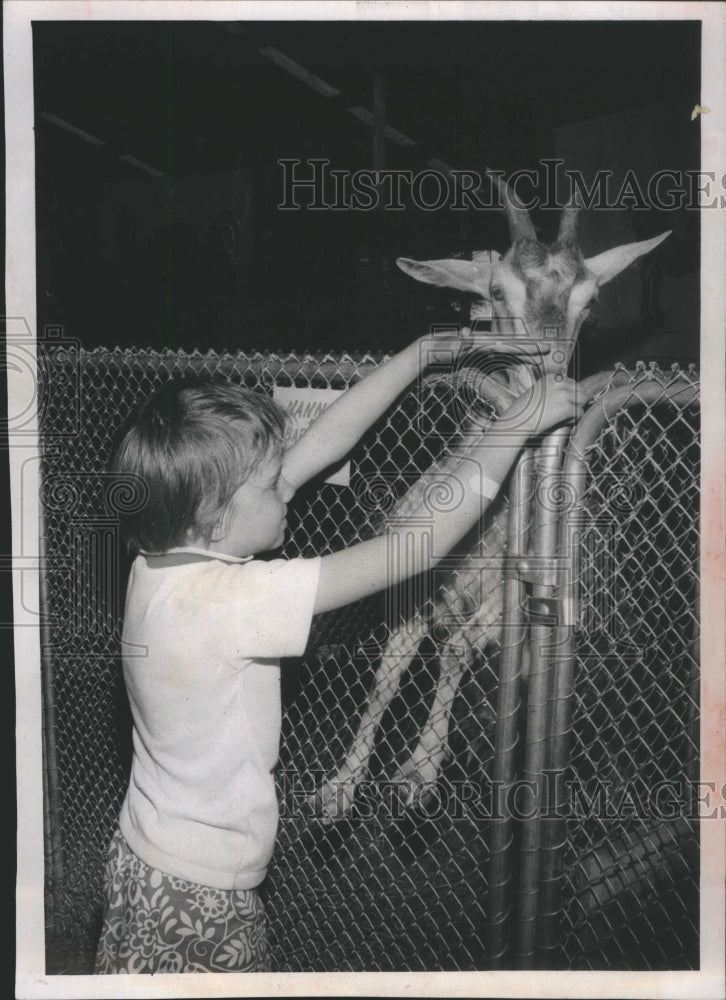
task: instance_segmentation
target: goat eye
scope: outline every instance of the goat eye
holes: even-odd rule
[[[504,293],[501,287],[494,287],[490,289],[490,293],[492,298],[499,301],[504,299]]]

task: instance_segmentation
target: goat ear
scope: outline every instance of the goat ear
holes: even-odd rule
[[[599,286],[608,282],[641,256],[651,251],[667,238],[673,231],[668,231],[649,240],[628,244],[613,248],[585,261],[586,268],[596,276]]]
[[[396,262],[400,269],[416,280],[437,286],[452,288],[487,297],[493,262],[478,260],[470,261],[457,259],[439,260],[421,262],[406,258],[398,258]]]

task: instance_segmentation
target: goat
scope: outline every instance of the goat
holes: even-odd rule
[[[497,178],[509,225],[512,246],[503,257],[494,251],[475,252],[471,261],[458,259],[423,261],[401,258],[396,262],[404,272],[418,281],[462,291],[474,296],[469,321],[491,320],[491,335],[513,345],[514,364],[489,378],[487,393],[496,411],[531,385],[543,372],[566,372],[581,326],[600,287],[667,238],[669,231],[644,241],[619,246],[585,260],[576,239],[577,205],[564,208],[556,240],[549,247],[539,241],[528,213],[514,204],[508,185]],[[355,789],[367,773],[377,728],[426,636],[436,637],[437,625],[446,624],[449,634],[440,644],[440,671],[433,702],[415,749],[394,775],[408,804],[413,801],[417,790],[436,780],[446,754],[450,716],[459,685],[477,653],[500,638],[503,589],[502,569],[506,534],[506,507],[497,501],[491,508],[480,544],[492,568],[484,570],[473,554],[466,555],[438,589],[430,616],[418,609],[386,642],[368,700],[347,756],[316,792],[313,800],[327,822],[347,814],[353,806]],[[526,350],[518,351],[516,345],[524,340],[540,346],[541,367],[535,372]]]

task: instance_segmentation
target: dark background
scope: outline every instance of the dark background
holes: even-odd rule
[[[700,22],[386,22],[378,23],[48,22],[34,24],[39,325],[62,324],[66,335],[91,345],[216,349],[391,350],[424,332],[428,323],[453,318],[447,294],[415,285],[392,264],[397,256],[438,257],[508,246],[505,220],[497,212],[422,211],[410,205],[403,212],[282,212],[282,157],[327,157],[335,169],[372,167],[372,130],[346,110],[352,106],[372,107],[374,73],[385,76],[388,122],[417,143],[410,151],[387,142],[384,166],[421,170],[432,155],[459,169],[524,170],[557,153],[556,131],[565,125],[602,119],[603,142],[613,117],[651,106],[687,109],[700,101]],[[259,52],[270,45],[342,93],[328,100]],[[699,121],[678,142],[675,161],[663,150],[661,167],[684,162],[698,168]],[[653,329],[636,315],[627,331],[628,345],[646,342]],[[539,209],[533,217],[545,240],[556,230],[556,213]],[[650,142],[647,135],[632,135],[633,145]],[[104,145],[67,130],[68,123]],[[124,154],[142,162],[142,168],[119,158]]]

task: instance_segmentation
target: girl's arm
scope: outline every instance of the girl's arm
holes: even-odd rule
[[[315,613],[324,612],[363,598],[433,567],[460,540],[479,518],[494,497],[520,451],[530,437],[576,417],[581,410],[577,398],[577,385],[569,380],[547,376],[516,400],[500,418],[496,426],[468,450],[462,449],[434,472],[426,473],[411,491],[384,534],[323,558],[315,604]],[[446,493],[450,498],[450,503],[441,503]]]
[[[424,368],[436,359],[444,365],[455,365],[463,344],[473,345],[464,330],[464,336],[422,337],[370,373],[345,392],[316,419],[301,437],[283,456],[282,475],[294,490],[324,469],[336,464],[344,458],[365,432],[385,411]],[[528,355],[549,351],[549,346],[533,348],[527,345],[506,344],[496,341],[484,342],[477,347],[501,353]]]
[[[341,461],[365,432],[418,374],[421,368],[422,337],[377,368],[345,392],[316,419],[302,436],[283,456],[282,476],[295,489],[324,469]],[[453,337],[441,342],[450,357],[453,350],[454,361],[461,342]]]

